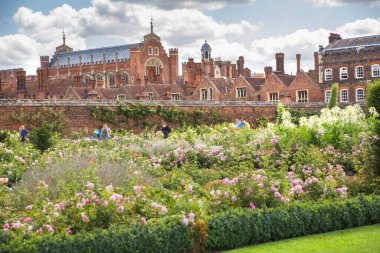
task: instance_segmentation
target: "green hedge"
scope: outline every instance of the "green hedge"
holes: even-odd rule
[[[135,224],[129,226],[125,228],[102,230],[97,230],[90,233],[79,233],[71,236],[64,234],[40,236],[32,236],[28,235],[18,236],[4,232],[0,232],[0,252],[55,252],[59,253],[64,252],[76,253],[91,252],[169,252],[189,252],[191,246],[190,233],[190,229],[179,222],[162,221],[157,224],[149,224],[145,225]]]
[[[323,201],[311,204],[307,203],[272,209],[260,210],[255,210],[239,209],[217,214],[208,220],[208,233],[207,250],[222,250],[231,249],[247,245],[279,240],[294,237],[343,229],[371,224],[380,223],[380,196],[368,197],[360,197],[352,199],[337,201]]]
[[[149,223],[145,225],[134,224],[121,228],[113,228],[80,233],[71,236],[64,234],[37,236],[27,234],[23,235],[0,231],[0,252],[68,252],[73,253],[82,252],[195,252],[202,248],[205,239],[207,249],[211,251],[230,249],[246,245],[317,233],[331,231],[372,224],[380,223],[380,196],[360,196],[356,198],[337,201],[323,201],[315,203],[308,203],[296,204],[281,208],[254,210],[250,209],[239,209],[217,214],[210,218],[204,226],[185,226],[176,218],[167,218],[154,223]],[[202,236],[202,241],[196,238],[193,228],[205,230],[199,234],[209,233]]]

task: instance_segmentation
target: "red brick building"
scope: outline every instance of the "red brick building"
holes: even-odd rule
[[[151,21],[151,32],[145,36],[143,42],[131,44],[75,51],[66,45],[65,36],[63,34],[63,44],[57,47],[56,51],[51,60],[46,56],[41,56],[41,67],[37,70],[38,80],[38,89],[36,93],[36,98],[45,98],[54,99],[65,98],[68,88],[73,87],[78,91],[81,90],[86,93],[97,88],[117,89],[124,85],[135,85],[142,86],[150,84],[174,84],[178,79],[178,48],[169,49],[169,55],[165,50],[161,42],[160,37],[153,32],[153,25]]]
[[[339,83],[339,102],[365,102],[365,97],[367,84],[377,78],[380,78],[380,35],[360,37],[344,39],[338,34],[331,33],[329,37],[329,43],[324,49],[321,45],[318,54],[319,60],[319,81],[323,88],[324,92],[324,102],[329,100],[331,93],[331,85],[335,83]]]

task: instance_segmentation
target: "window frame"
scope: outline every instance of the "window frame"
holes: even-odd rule
[[[246,87],[240,87],[236,88],[236,98],[247,98],[247,91]]]
[[[173,101],[177,101],[181,100],[180,97],[180,93],[171,93],[171,100]]]
[[[363,102],[365,101],[365,97],[364,88],[357,88],[355,92],[356,102]],[[362,91],[362,94],[359,95],[362,97],[359,101],[358,97],[359,99],[358,91]]]
[[[340,70],[340,80],[347,80],[348,78],[348,68],[346,67],[341,67]],[[345,77],[343,76],[345,73]],[[345,72],[342,71],[345,70]]]
[[[308,95],[308,90],[297,90],[297,102],[300,103],[305,103],[309,102]],[[306,97],[301,99],[300,96],[301,91],[302,93],[304,92],[306,93]]]
[[[340,92],[340,102],[345,103],[349,102],[348,101],[348,89],[341,89]],[[343,96],[343,92],[345,91],[346,92],[346,96],[345,96]],[[343,100],[344,97],[347,99],[345,100]]]
[[[154,93],[153,92],[149,92],[148,95],[148,100],[154,100]]]
[[[108,80],[108,87],[111,88],[116,88],[116,79],[114,74],[110,74],[112,75],[109,75]]]
[[[269,92],[268,94],[268,98],[269,102],[279,102],[279,92]],[[272,95],[278,99],[275,100],[271,98],[272,96]],[[277,95],[274,95],[275,94]]]
[[[325,72],[325,81],[331,81],[333,78],[333,72],[332,68],[327,68],[323,71]],[[328,76],[327,72],[331,72],[330,73]],[[329,79],[328,77],[329,75]]]
[[[200,100],[208,100],[208,89],[206,88],[201,88],[200,91]]]
[[[326,90],[325,93],[325,102],[328,103],[331,98],[331,95],[332,91],[330,90]],[[328,96],[326,95],[329,94]]]
[[[356,79],[363,79],[364,77],[364,67],[362,66],[356,66],[355,69],[355,75]],[[357,71],[361,68],[361,76],[358,75],[359,72]]]
[[[371,71],[372,77],[380,77],[380,64],[373,64],[371,67]],[[378,72],[377,75],[374,75],[375,70],[374,72],[374,70],[376,66],[377,68],[376,72],[377,71]]]

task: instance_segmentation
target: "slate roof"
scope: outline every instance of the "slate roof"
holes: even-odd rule
[[[259,91],[265,83],[265,78],[256,78],[246,77],[247,82],[251,85],[251,87],[257,91]]]
[[[374,36],[369,36],[350,38],[337,40],[330,44],[326,46],[325,51],[353,48],[360,47],[376,46],[380,46],[380,35],[372,35]]]
[[[70,56],[70,65],[79,65],[79,57],[81,56],[82,65],[87,65],[91,64],[91,55],[93,55],[93,63],[98,64],[103,62],[103,52],[105,55],[105,62],[116,62],[116,51],[119,59],[121,61],[130,59],[130,48],[142,47],[142,43],[136,43],[134,44],[130,44],[99,48],[98,48],[68,52],[58,52],[54,54],[49,65],[50,68],[55,68],[58,63],[60,67],[68,66],[68,59]]]
[[[235,85],[235,83],[237,79],[234,79],[223,77],[219,78],[210,78],[210,79],[214,84],[217,88],[220,93],[224,93],[228,93]],[[226,88],[227,88],[227,92],[226,92]]]

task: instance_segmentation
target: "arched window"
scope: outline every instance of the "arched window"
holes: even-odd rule
[[[153,55],[153,47],[149,46],[151,47],[148,47],[148,55]]]
[[[160,48],[156,47],[154,49],[154,55],[159,55],[159,49]]]
[[[114,75],[110,75],[109,78],[109,87],[111,88],[115,88],[116,87],[115,80],[115,76]]]
[[[86,76],[84,77],[83,78],[83,84],[84,86],[88,86],[90,82],[90,77]]]
[[[121,76],[121,80],[123,84],[128,84],[129,82],[129,77],[127,73],[123,73]]]
[[[156,76],[160,75],[163,65],[161,61],[157,58],[153,57],[147,60],[145,64],[145,76],[149,76],[148,77],[152,76]]]

